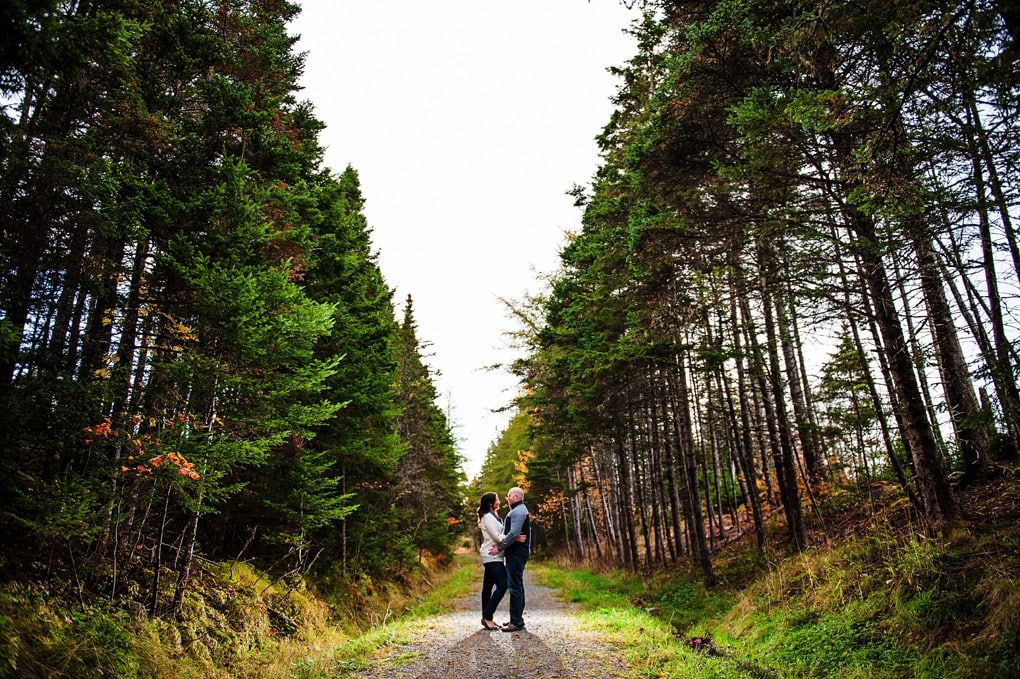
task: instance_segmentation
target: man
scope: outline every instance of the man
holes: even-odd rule
[[[502,542],[491,547],[488,554],[494,555],[500,551],[504,552],[509,598],[510,621],[501,628],[503,632],[513,632],[522,631],[525,626],[523,615],[525,604],[525,593],[523,580],[524,570],[530,554],[530,514],[524,503],[524,493],[520,487],[512,487],[507,493],[506,499],[510,506],[510,510],[504,520],[504,531],[505,537]],[[517,541],[520,535],[524,536],[524,542]]]

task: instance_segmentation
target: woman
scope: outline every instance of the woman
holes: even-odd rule
[[[498,495],[493,491],[482,494],[477,512],[482,538],[480,553],[484,571],[482,590],[481,594],[482,614],[481,625],[489,631],[501,629],[493,620],[495,612],[507,589],[507,576],[502,552],[498,552],[494,555],[489,554],[489,548],[504,540],[503,525],[497,514],[499,507]]]

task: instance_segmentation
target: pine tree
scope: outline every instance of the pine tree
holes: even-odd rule
[[[397,426],[404,452],[396,471],[396,501],[402,519],[411,529],[410,546],[446,557],[450,555],[452,537],[459,532],[460,496],[459,487],[464,478],[459,468],[461,463],[447,417],[439,406],[432,373],[422,353],[426,347],[419,342],[411,298],[408,294],[394,348],[397,364],[397,402],[400,409]]]

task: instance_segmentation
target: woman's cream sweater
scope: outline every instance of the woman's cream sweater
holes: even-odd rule
[[[482,543],[479,551],[482,563],[493,562],[502,562],[504,557],[502,550],[495,555],[489,555],[489,550],[492,546],[501,542],[505,537],[503,531],[503,524],[495,513],[489,512],[483,516],[480,525],[482,537]]]

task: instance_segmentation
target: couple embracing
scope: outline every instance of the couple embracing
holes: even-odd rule
[[[524,494],[521,488],[513,487],[507,492],[506,499],[511,509],[503,520],[498,517],[499,499],[495,492],[487,492],[481,496],[478,513],[482,537],[480,552],[484,572],[481,596],[482,612],[481,624],[485,629],[512,632],[522,631],[524,627],[523,613],[525,605],[525,595],[523,579],[524,571],[530,552],[530,519],[528,510],[524,503]],[[492,621],[497,607],[509,589],[509,622],[501,626]]]

